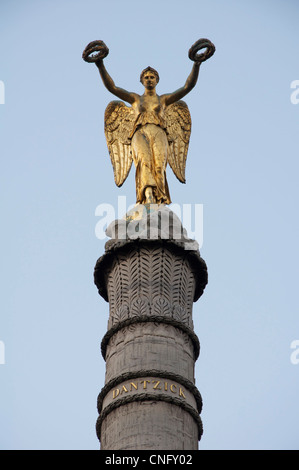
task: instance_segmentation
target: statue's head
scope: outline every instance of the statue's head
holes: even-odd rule
[[[140,79],[141,83],[145,86],[147,80],[151,81],[155,80],[155,86],[159,81],[159,76],[158,72],[154,69],[151,67],[149,66],[141,72]]]

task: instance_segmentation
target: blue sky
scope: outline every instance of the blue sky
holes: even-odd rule
[[[209,283],[202,298],[194,306],[194,325],[201,344],[201,353],[196,365],[196,383],[202,395],[204,432],[200,449],[298,449],[298,404],[299,364],[291,362],[291,343],[299,338],[298,268],[299,264],[298,234],[298,152],[299,104],[292,103],[292,81],[299,80],[298,57],[298,22],[299,4],[295,0],[205,1],[198,0],[138,2],[134,0],[35,1],[3,0],[0,6],[0,80],[5,86],[5,103],[0,105],[1,190],[1,288],[0,342],[5,346],[5,364],[0,364],[0,449],[99,449],[94,427],[97,417],[96,398],[104,383],[105,365],[100,353],[100,342],[106,331],[108,318],[108,305],[98,294],[93,282],[93,269],[97,259],[103,254],[105,241],[95,237],[96,208],[105,202],[117,207],[118,196],[126,196],[129,205],[135,202],[134,170],[122,188],[115,187],[103,130],[104,109],[113,98],[103,86],[95,66],[84,62],[81,57],[83,49],[92,40],[103,39],[111,50],[105,63],[116,84],[137,93],[143,92],[138,75],[149,64],[158,70],[160,77],[157,93],[171,92],[183,85],[191,69],[188,50],[197,39],[208,37],[216,46],[216,54],[202,65],[197,86],[186,98],[192,117],[192,131],[186,170],[187,185],[181,185],[168,170],[168,179],[173,203],[203,205],[203,243],[201,254],[209,268]]]

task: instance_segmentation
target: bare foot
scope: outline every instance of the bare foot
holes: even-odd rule
[[[153,192],[153,188],[149,186],[145,190],[146,204],[152,204],[156,203],[155,196],[154,198]]]

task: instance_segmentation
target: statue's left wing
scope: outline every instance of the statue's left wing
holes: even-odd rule
[[[191,131],[191,116],[187,104],[181,100],[169,105],[166,109],[166,129],[169,143],[168,162],[175,175],[182,183],[186,183],[185,174],[186,161],[190,137]]]
[[[108,148],[113,168],[115,182],[117,186],[122,186],[128,175],[132,164],[132,157],[130,137],[134,126],[135,118],[135,114],[132,108],[125,105],[125,103],[121,101],[111,101],[108,105],[105,111],[104,123],[105,135]]]

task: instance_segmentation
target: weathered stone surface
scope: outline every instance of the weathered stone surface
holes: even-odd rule
[[[128,371],[148,370],[153,369],[160,370],[164,370],[181,375],[194,383],[194,352],[193,345],[189,337],[179,329],[172,326],[161,323],[150,323],[137,323],[132,327],[128,327],[121,330],[112,337],[107,348],[106,359],[106,382]]]
[[[164,402],[151,401],[135,402],[129,403],[117,408],[107,415],[101,426],[101,443],[102,449],[117,450],[197,450],[199,429],[197,424],[192,416],[179,406]]]
[[[194,381],[194,365],[199,353],[199,341],[193,329],[192,312],[193,303],[201,296],[207,282],[207,268],[197,249],[191,249],[179,220],[172,218],[172,234],[180,232],[183,236],[180,240],[164,237],[168,221],[161,229],[161,220],[157,218],[157,213],[147,214],[145,220],[154,219],[153,227],[157,229],[157,239],[142,238],[147,228],[143,218],[139,219],[138,238],[118,239],[107,241],[105,254],[98,261],[95,268],[95,282],[101,295],[109,302],[108,330],[102,341],[102,353],[106,363],[105,385],[98,398],[99,418],[97,422],[97,432],[103,450],[116,449],[196,449],[202,432],[200,416],[202,401]],[[114,224],[108,230],[111,235],[127,233],[130,213],[128,219]]]

